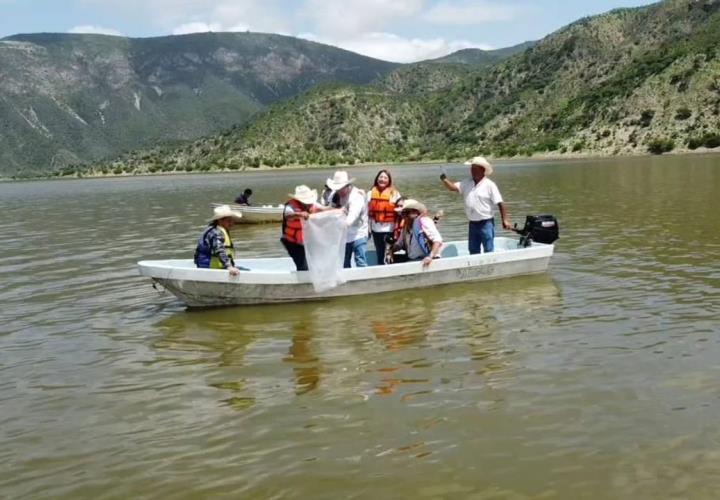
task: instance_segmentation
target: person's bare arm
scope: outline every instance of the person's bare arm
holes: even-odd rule
[[[310,214],[306,211],[301,211],[299,212],[294,212],[291,214],[287,214],[286,217],[287,220],[302,219],[303,219],[307,220]]]
[[[444,173],[440,175],[440,178],[444,186],[450,191],[455,192],[459,192],[459,188],[455,185],[455,183],[448,179],[446,173],[445,175]]]
[[[501,215],[502,223],[502,227],[507,230],[511,229],[511,225],[507,211],[503,202],[501,202],[497,204]]]
[[[432,248],[429,255],[424,258],[422,262],[424,267],[429,267],[435,257],[438,255],[443,244],[441,241],[433,242]]]

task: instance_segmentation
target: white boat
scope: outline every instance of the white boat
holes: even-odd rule
[[[151,278],[175,295],[190,307],[203,307],[294,302],[325,299],[334,297],[381,293],[455,283],[487,280],[546,272],[555,246],[551,244],[534,243],[527,247],[518,247],[518,239],[497,236],[495,240],[495,252],[469,255],[466,241],[445,242],[439,259],[434,260],[428,268],[423,268],[422,263],[417,261],[380,266],[376,265],[360,268],[342,269],[342,275],[346,282],[332,289],[319,293],[315,292],[308,272],[297,272],[291,258],[252,258],[236,260],[236,265],[250,269],[233,278],[225,270],[197,269],[191,259],[181,259],[142,261],[138,263],[140,274]],[[376,262],[375,251],[368,251],[369,264]]]
[[[275,206],[267,205],[260,206],[250,205],[227,204],[234,210],[242,213],[242,219],[237,222],[241,224],[279,223],[282,222],[284,206],[282,205]],[[224,204],[218,203],[212,203],[213,208]]]

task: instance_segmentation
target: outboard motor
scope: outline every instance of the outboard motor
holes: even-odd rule
[[[518,230],[516,223],[513,230],[521,236],[517,247],[527,247],[532,245],[532,240],[541,243],[551,244],[559,238],[559,224],[555,216],[551,215],[541,215],[535,216],[531,215],[527,215],[524,227]]]

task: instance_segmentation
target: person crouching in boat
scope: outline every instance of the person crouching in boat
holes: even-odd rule
[[[438,258],[443,242],[440,234],[433,219],[427,215],[427,210],[424,204],[412,199],[406,199],[403,204],[401,214],[404,220],[404,226],[399,238],[394,245],[396,250],[404,249],[408,260],[422,260],[423,268],[431,265],[433,259]]]
[[[370,223],[370,227],[377,257],[378,265],[384,264],[386,252],[386,243],[392,236],[398,222],[398,214],[395,210],[398,202],[401,198],[400,192],[393,186],[391,173],[384,169],[379,171],[375,178],[373,186],[368,195],[368,215]]]
[[[234,257],[234,245],[230,236],[230,231],[234,224],[241,219],[242,214],[232,210],[227,204],[215,207],[213,217],[198,240],[194,258],[194,262],[198,268],[227,269],[231,276],[236,276],[241,271],[235,266]]]
[[[235,204],[249,206],[251,205],[250,201],[250,197],[253,193],[252,189],[248,188],[246,188],[242,193],[235,198]]]
[[[316,190],[312,190],[307,186],[301,185],[296,187],[294,194],[289,194],[290,198],[286,204],[283,214],[282,236],[281,241],[295,264],[297,271],[307,271],[308,267],[306,258],[302,226],[302,219],[307,220],[311,214],[318,212],[324,208],[317,203],[318,196]]]

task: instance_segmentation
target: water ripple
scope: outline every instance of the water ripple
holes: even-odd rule
[[[13,498],[194,498],[217,495],[235,498],[295,498],[376,497],[579,498],[688,496],[712,499],[718,487],[715,444],[720,436],[712,425],[720,411],[719,373],[720,231],[707,231],[716,226],[718,163],[702,158],[687,160],[689,198],[672,182],[673,160],[641,159],[544,165],[515,163],[498,167],[496,178],[517,221],[526,213],[554,213],[560,216],[562,235],[548,275],[305,304],[192,311],[136,274],[135,261],[145,258],[189,256],[212,201],[229,200],[240,187],[252,184],[260,202],[277,202],[299,181],[321,186],[328,171],[265,172],[229,175],[0,184],[0,247],[4,253],[0,277],[0,392],[1,460],[9,466],[0,475],[0,491]],[[440,229],[447,239],[466,237],[461,200],[437,186],[438,166],[397,168],[395,177],[403,192],[447,212]],[[242,255],[282,255],[277,226],[241,227],[234,238]],[[54,207],[35,222],[18,201],[29,199]],[[359,167],[353,173],[362,185],[370,182],[376,169]],[[681,206],[694,217],[668,212],[667,206]],[[449,175],[456,177],[465,169],[451,165]]]

